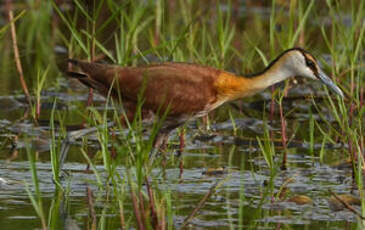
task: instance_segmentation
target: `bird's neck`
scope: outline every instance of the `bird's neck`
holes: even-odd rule
[[[285,80],[293,75],[292,74],[291,72],[285,68],[283,68],[281,63],[276,63],[262,73],[257,75],[251,79],[252,81],[253,87],[259,89],[259,90],[263,90],[275,84]]]
[[[288,71],[281,67],[280,63],[276,63],[262,73],[250,78],[243,77],[239,77],[225,72],[220,75],[215,84],[219,96],[224,99],[229,101],[245,97],[250,96],[263,90],[269,87],[290,77],[292,74]]]

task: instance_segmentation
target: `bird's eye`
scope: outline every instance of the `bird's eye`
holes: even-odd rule
[[[313,70],[314,69],[316,69],[315,65],[313,61],[309,59],[306,59],[306,64],[309,68]]]

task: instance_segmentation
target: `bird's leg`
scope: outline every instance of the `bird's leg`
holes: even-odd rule
[[[166,144],[166,139],[168,139],[168,133],[164,132],[161,130],[155,137],[153,141],[153,147],[149,155],[149,158],[152,160],[150,161],[152,165],[152,161],[153,162],[155,157],[160,150],[160,147],[165,144]]]
[[[166,149],[169,135],[170,131],[161,130],[157,135],[154,140],[153,147],[154,149],[159,150]]]
[[[169,134],[165,135],[162,141],[162,143],[160,147],[160,151],[164,153],[167,151],[168,143]]]
[[[162,128],[157,135],[154,140],[154,145],[153,143],[154,148],[161,148],[164,144],[167,145],[167,143],[169,135],[171,132],[172,131],[181,125],[181,123],[177,123],[175,124],[171,124],[167,126]]]
[[[162,152],[163,158],[161,164],[162,164],[162,168],[165,169],[166,167],[167,162],[166,158],[166,154],[168,139],[170,131],[161,130],[157,135],[154,141],[152,153],[154,155],[159,152]]]
[[[176,123],[168,126],[161,129],[155,138],[153,142],[153,149],[150,154],[150,158],[154,156],[158,151],[162,150],[162,151],[166,150],[167,145],[170,132],[181,125],[180,123]]]

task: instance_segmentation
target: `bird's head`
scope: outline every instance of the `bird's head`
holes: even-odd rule
[[[289,72],[290,75],[294,76],[298,76],[305,77],[316,80],[319,80],[328,87],[343,98],[344,97],[343,93],[339,87],[322,71],[317,61],[311,54],[304,50],[300,48],[294,48],[284,52],[276,61],[281,62],[282,68]]]

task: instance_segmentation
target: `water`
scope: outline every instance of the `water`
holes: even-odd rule
[[[174,201],[175,218],[174,223],[178,227],[216,181],[225,180],[223,184],[200,211],[198,216],[190,223],[197,229],[211,228],[218,229],[238,225],[240,208],[244,218],[243,223],[246,227],[271,229],[278,225],[291,225],[297,230],[308,226],[341,228],[357,221],[356,216],[348,210],[332,211],[328,203],[330,196],[329,189],[339,194],[348,193],[352,190],[351,172],[347,169],[339,169],[330,165],[338,159],[342,149],[329,148],[326,152],[325,158],[322,163],[318,157],[309,155],[304,144],[289,148],[288,163],[288,171],[277,171],[273,176],[262,156],[255,140],[244,140],[245,137],[236,137],[228,134],[232,133],[231,120],[212,124],[211,131],[201,134],[194,124],[190,124],[186,138],[186,148],[183,153],[184,169],[182,179],[178,168],[155,168],[151,177],[159,186],[158,190],[169,191]],[[50,138],[44,135],[44,130],[48,130],[49,126],[36,127],[26,122],[17,122],[13,123],[5,119],[0,123],[5,129],[2,135],[1,143],[5,145],[2,150],[0,165],[1,184],[0,189],[0,219],[3,224],[16,228],[20,221],[34,228],[39,227],[39,221],[25,190],[25,184],[34,192],[30,167],[24,148],[28,143],[32,143],[31,149],[39,151],[38,155],[39,159],[36,164],[40,189],[45,210],[52,210],[52,203],[59,202],[68,204],[72,209],[67,218],[72,217],[80,228],[85,228],[84,221],[88,216],[87,188],[91,188],[96,195],[97,218],[106,218],[108,224],[118,223],[119,216],[114,210],[118,208],[115,197],[105,198],[105,192],[99,192],[94,173],[87,173],[79,151],[80,141],[74,144],[64,168],[67,175],[63,181],[63,186],[69,189],[66,202],[64,196],[59,196],[51,177],[52,173],[48,150]],[[236,128],[250,132],[252,136],[263,133],[262,126],[263,121],[256,118],[243,118],[235,120]],[[14,151],[18,151],[18,157],[11,161],[11,146],[8,140],[21,130],[27,133],[27,139],[18,139]],[[304,195],[313,200],[311,204],[302,205],[287,201],[291,196]],[[271,187],[274,194],[278,192],[290,177],[291,182],[284,187],[288,190],[287,198],[279,200],[269,194]],[[205,173],[209,168],[225,167],[222,173],[210,176]],[[107,183],[107,175],[102,165],[98,165],[97,169],[101,175],[103,183]],[[125,178],[125,167],[119,165],[117,172]],[[275,159],[280,166],[281,153],[279,151]],[[90,137],[91,145],[97,148],[98,144]],[[177,137],[175,132],[171,141],[176,142]],[[134,214],[127,207],[127,216]],[[267,184],[270,180],[274,181],[272,187]],[[132,206],[131,201],[127,201],[126,207]],[[272,130],[278,129],[272,126]]]
[[[293,84],[283,105],[287,123],[288,149],[288,170],[282,171],[277,167],[272,172],[264,158],[256,136],[263,138],[266,130],[273,133],[275,150],[274,165],[279,167],[284,151],[282,147],[279,109],[276,105],[272,121],[268,121],[270,114],[271,96],[270,89],[246,100],[242,100],[224,106],[210,115],[210,122],[207,126],[201,120],[187,124],[185,146],[182,156],[184,162],[182,175],[179,167],[178,148],[178,135],[175,131],[169,139],[173,150],[168,157],[169,161],[166,167],[155,167],[149,176],[156,192],[171,198],[174,228],[178,228],[217,181],[222,183],[187,226],[191,229],[224,229],[241,227],[245,229],[355,229],[362,221],[352,212],[342,207],[335,211],[330,205],[331,191],[337,194],[352,194],[358,198],[358,190],[354,190],[351,169],[344,161],[348,147],[347,143],[323,141],[323,136],[316,128],[314,134],[315,142],[311,151],[309,129],[311,116],[326,132],[328,124],[337,125],[327,106],[315,107],[308,95],[315,94],[315,102],[320,105],[326,100],[326,92],[315,83],[309,81],[303,84]],[[26,148],[37,157],[36,165],[43,210],[48,221],[57,229],[85,229],[90,227],[92,221],[88,191],[92,191],[95,212],[98,223],[108,229],[120,228],[120,207],[99,154],[95,157],[96,167],[102,187],[98,185],[96,174],[86,168],[86,161],[79,148],[86,145],[90,157],[98,153],[100,146],[96,134],[90,134],[87,139],[77,139],[72,144],[64,167],[62,185],[65,189],[64,194],[57,190],[52,178],[50,150],[51,138],[49,131],[51,111],[55,103],[56,137],[66,131],[59,127],[82,124],[85,120],[85,106],[87,99],[87,89],[57,74],[49,75],[46,81],[51,83],[41,93],[42,112],[38,126],[29,119],[22,119],[27,106],[21,91],[16,72],[4,56],[0,59],[8,69],[1,69],[0,102],[0,223],[1,229],[41,229],[41,223],[26,190],[36,194]],[[265,21],[257,28],[267,28],[272,9],[264,5],[250,6],[248,0],[248,5],[237,7],[237,12],[247,25],[237,32],[254,39],[257,35],[255,30],[246,29],[259,21]],[[124,203],[124,216],[134,226],[135,220],[130,193],[126,192]],[[309,22],[309,28],[319,33],[323,24],[327,30],[331,25],[329,16],[321,16],[319,20]],[[101,113],[105,110],[105,100],[96,94],[94,98],[94,108]],[[126,163],[117,166],[116,172],[124,180],[126,176]],[[305,196],[311,201],[305,204],[289,202],[300,195]],[[348,28],[353,23],[350,16],[346,14],[341,18]],[[26,75],[36,77],[32,71],[32,63],[25,65]],[[234,59],[227,69],[236,69],[238,60]],[[325,53],[319,53],[330,64],[333,60]],[[122,130],[117,136],[127,135],[128,130]],[[282,10],[284,19],[289,18],[287,11]],[[146,54],[149,60],[161,59]],[[57,50],[68,50],[61,46],[57,46]],[[278,26],[275,30],[278,34],[282,28]],[[360,210],[359,205],[352,205],[356,210]],[[148,130],[143,137],[148,140]],[[100,37],[108,37],[109,33],[105,33]],[[107,111],[113,111],[113,107],[107,107]],[[227,111],[232,112],[232,121]],[[223,13],[229,8],[224,5]],[[318,110],[326,116],[321,117]],[[125,191],[130,189],[126,184]]]

